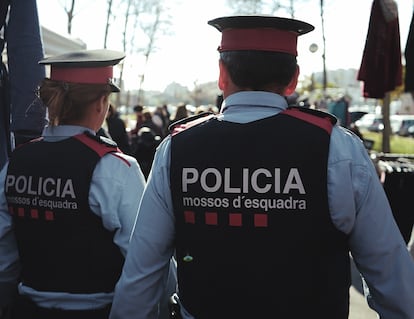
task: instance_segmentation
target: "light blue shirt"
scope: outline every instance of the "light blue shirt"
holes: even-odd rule
[[[92,178],[89,196],[89,203],[93,212],[102,219],[103,226],[110,231],[115,231],[114,242],[125,256],[127,251],[132,229],[136,219],[140,200],[145,186],[145,179],[135,158],[117,152],[116,155],[110,154],[103,156],[96,166]],[[8,211],[4,187],[4,182],[8,167],[7,163],[0,173],[0,307],[6,299],[11,283],[16,280],[19,273],[18,255],[14,236],[11,228],[12,220]],[[20,293],[28,296],[40,306],[45,307],[54,307],[79,310],[100,308],[111,302],[114,293],[76,294],[57,292],[41,292],[20,284],[19,289]],[[75,126],[56,126],[58,127],[46,128],[43,133],[44,140],[51,142],[57,141],[88,131],[93,134],[94,132],[83,127]],[[55,165],[59,165],[58,157]]]
[[[349,243],[352,256],[359,270],[369,286],[371,295],[368,299],[369,305],[384,318],[395,319],[414,319],[414,262],[396,225],[385,193],[372,162],[361,140],[353,134],[339,126],[334,126],[331,135],[328,164],[328,199],[332,221],[337,228],[349,236]],[[151,173],[149,177],[140,207],[136,226],[132,236],[129,251],[120,280],[117,285],[110,319],[121,319],[156,318],[155,306],[162,293],[165,282],[165,273],[174,250],[175,226],[169,179],[170,167],[170,139],[168,136],[158,148]],[[222,106],[221,113],[222,120],[240,123],[250,122],[277,114],[288,107],[284,98],[276,94],[261,92],[240,92],[227,97]],[[184,318],[193,318],[187,313],[184,309]]]

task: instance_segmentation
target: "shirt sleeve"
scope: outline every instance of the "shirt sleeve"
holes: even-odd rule
[[[166,188],[169,186],[169,137],[160,146],[155,155],[153,169],[149,177],[142,200],[135,228],[132,235],[128,254],[124,266],[123,272],[115,290],[115,294],[110,319],[127,318],[135,319],[142,318],[158,318],[158,302],[164,299],[166,291],[171,290],[175,284],[174,274],[175,266],[171,261],[173,253],[174,227],[174,220],[170,190]]]
[[[7,163],[0,172],[0,307],[7,305],[11,300],[13,294],[16,290],[20,269],[17,245],[16,242],[12,227],[12,219],[8,211],[8,207],[5,194],[5,181],[7,170]]]
[[[328,173],[328,192],[330,209],[333,221],[337,228],[348,235],[351,255],[358,269],[368,286],[369,292],[367,299],[369,306],[383,318],[414,318],[414,262],[408,251],[407,247],[394,219],[387,197],[368,153],[359,139],[349,132],[335,128],[332,132]]]
[[[98,163],[94,171],[92,179],[89,197],[89,201],[92,211],[103,219],[102,221],[105,228],[111,231],[115,231],[114,242],[118,245],[125,257],[128,246],[133,226],[137,216],[139,204],[142,196],[145,185],[145,178],[135,158],[119,153],[113,154],[111,153],[104,156]]]

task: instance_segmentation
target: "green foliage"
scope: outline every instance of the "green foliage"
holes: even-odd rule
[[[402,154],[414,154],[414,138],[410,137],[402,137],[394,134],[390,136],[390,147],[391,153]],[[365,131],[362,132],[364,139],[374,140],[373,150],[378,152],[382,152],[382,133],[378,133],[374,132]]]

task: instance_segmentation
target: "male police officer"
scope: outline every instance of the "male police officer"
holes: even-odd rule
[[[315,110],[288,107],[285,97],[295,90],[299,72],[296,61],[298,36],[313,30],[313,26],[301,21],[267,16],[231,16],[212,20],[208,23],[221,31],[219,86],[224,96],[220,114],[196,119],[175,127],[172,133],[159,147],[141,204],[138,218],[121,278],[116,289],[111,318],[156,318],[155,304],[160,297],[170,257],[175,254],[178,265],[178,292],[183,318],[349,318],[350,251],[370,289],[369,305],[384,318],[414,318],[414,264],[393,218],[388,202],[373,165],[360,139],[350,132],[338,126],[334,117]]]

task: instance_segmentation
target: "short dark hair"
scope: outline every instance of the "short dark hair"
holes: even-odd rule
[[[143,110],[143,106],[141,105],[135,105],[133,108],[134,112],[142,112]]]
[[[290,83],[296,71],[297,63],[297,58],[293,55],[279,52],[257,51],[250,50],[246,51],[226,51],[220,53],[220,57],[227,69],[234,84],[241,88],[246,88],[257,91],[273,89],[281,91]]]

